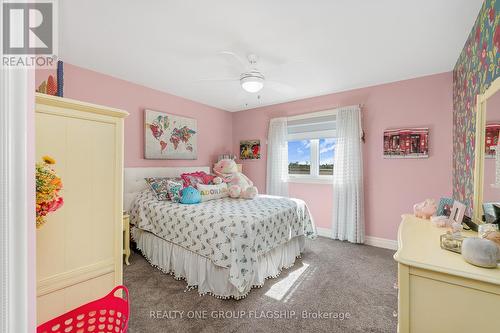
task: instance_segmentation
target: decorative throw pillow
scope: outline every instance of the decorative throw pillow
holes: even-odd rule
[[[145,178],[145,180],[148,185],[153,193],[159,201],[165,201],[169,199],[168,196],[168,190],[167,186],[168,178],[148,177],[149,178]]]
[[[168,196],[170,200],[177,203],[180,202],[181,196],[181,191],[183,188],[183,184],[184,183],[175,181],[169,180],[167,182],[167,186]]]
[[[217,185],[212,185],[198,184],[197,187],[200,193],[202,202],[210,200],[223,198],[228,196],[228,190],[227,185],[226,183],[222,183]]]
[[[180,176],[184,182],[184,186],[187,187],[191,186],[195,187],[199,184],[208,184],[212,181],[215,176],[210,175],[206,173],[203,171],[197,171],[199,172],[188,173],[184,173]]]
[[[217,177],[214,175],[204,173],[206,174],[203,176],[204,184],[212,184],[213,180]]]
[[[200,203],[201,199],[200,192],[196,189],[193,187],[185,187],[181,192],[181,201],[179,201],[183,204],[195,204]]]

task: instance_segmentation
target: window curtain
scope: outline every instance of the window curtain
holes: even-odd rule
[[[270,120],[268,137],[267,156],[267,168],[266,191],[267,194],[288,197],[288,185],[287,181],[288,175],[288,159],[287,136],[287,118],[275,118]]]
[[[333,187],[333,208],[332,235],[334,239],[345,240],[354,243],[364,243],[364,208],[363,177],[363,169],[361,139],[362,134],[361,125],[361,111],[358,105],[338,109],[337,116],[337,142],[334,160]]]

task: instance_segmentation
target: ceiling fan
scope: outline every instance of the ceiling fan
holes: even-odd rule
[[[292,86],[272,80],[265,76],[262,70],[259,69],[258,60],[258,56],[254,54],[248,54],[245,60],[233,52],[227,51],[223,51],[218,54],[229,56],[236,60],[241,71],[239,75],[232,78],[216,79],[203,79],[197,81],[215,81],[238,82],[243,90],[249,93],[257,93],[266,87],[278,93],[284,94],[288,94],[296,90]],[[269,72],[272,73],[273,69]]]

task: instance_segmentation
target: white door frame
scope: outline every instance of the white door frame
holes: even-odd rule
[[[33,145],[33,134],[29,132],[29,118],[33,111],[33,94],[29,92],[33,79],[31,70],[24,68],[2,68],[0,76],[0,201],[0,332],[34,332],[35,325],[34,314],[34,308],[35,296],[31,285],[34,279],[35,267],[33,258],[29,261],[27,256],[33,254],[34,243],[32,244],[34,229],[34,221],[30,221],[33,209],[30,190],[33,184],[33,180],[28,179],[28,175],[33,174],[32,155],[28,149],[28,144]]]

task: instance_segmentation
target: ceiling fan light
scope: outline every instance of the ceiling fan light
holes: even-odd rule
[[[243,89],[248,92],[253,93],[260,91],[263,87],[263,78],[255,76],[249,76],[251,77],[246,77],[241,79],[240,82]]]

